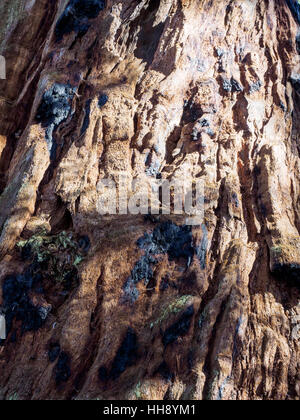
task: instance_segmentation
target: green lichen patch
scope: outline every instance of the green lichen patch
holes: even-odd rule
[[[300,242],[298,236],[289,236],[289,237],[279,241],[273,245],[270,249],[270,253],[272,258],[279,262],[287,263],[292,262],[298,262],[300,254],[299,249],[300,251]]]
[[[192,297],[191,295],[184,295],[180,297],[171,302],[169,305],[164,308],[160,315],[155,321],[150,324],[150,328],[152,329],[155,325],[160,325],[172,315],[179,313],[186,307],[188,302]]]
[[[21,252],[22,258],[26,260],[28,259],[38,264],[39,268],[57,283],[64,284],[62,285],[70,287],[70,279],[73,279],[77,277],[77,268],[84,258],[85,257],[85,253],[82,249],[72,233],[68,233],[64,231],[56,235],[47,235],[45,231],[42,231],[26,240],[22,240],[17,243],[17,246]]]
[[[19,400],[18,394],[16,393],[11,394],[8,398],[8,400]]]
[[[142,397],[141,386],[140,381],[139,381],[136,386],[134,392],[136,399],[142,399]]]
[[[271,247],[271,252],[274,254],[281,254],[282,252],[282,247],[280,246],[273,246],[275,247]]]

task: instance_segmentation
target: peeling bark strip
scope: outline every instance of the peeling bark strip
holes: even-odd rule
[[[0,57],[5,57],[7,78],[0,81],[0,312],[6,320],[6,338],[0,341],[0,399],[158,399],[299,400],[300,258],[300,79],[299,2],[294,0],[133,0],[35,0],[1,0],[0,5]],[[159,179],[173,182],[184,177],[191,185],[200,179],[205,185],[205,212],[202,225],[186,226],[185,215],[100,215],[97,206],[102,193],[96,188],[104,178],[117,182],[122,171],[130,184]]]

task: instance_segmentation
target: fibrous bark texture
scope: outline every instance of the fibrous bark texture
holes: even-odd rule
[[[0,6],[0,52],[6,59],[6,80],[0,80],[0,285],[0,303],[6,318],[7,337],[0,346],[0,399],[8,399],[256,399],[300,399],[299,342],[300,320],[299,288],[300,270],[300,176],[299,155],[300,79],[298,27],[299,5],[295,0],[53,0],[3,0]],[[205,190],[205,213],[202,225],[188,227],[180,216],[100,215],[97,203],[102,190],[97,187],[102,178],[116,179],[122,171],[130,182],[136,179],[175,179],[183,174],[191,180],[203,179]]]

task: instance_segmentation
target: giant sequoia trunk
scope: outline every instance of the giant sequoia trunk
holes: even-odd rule
[[[0,52],[6,59],[6,80],[0,80],[0,257],[0,303],[6,319],[7,336],[0,346],[0,399],[300,399],[299,342],[300,221],[299,154],[300,77],[298,32],[299,6],[295,0],[35,0],[1,0]],[[183,216],[101,215],[97,206],[102,191],[97,187],[102,178],[116,179],[121,170],[130,179],[175,179],[183,173],[191,180],[203,179],[205,189],[205,212],[202,224],[188,227]]]

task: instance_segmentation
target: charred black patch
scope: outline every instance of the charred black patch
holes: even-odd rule
[[[64,231],[56,235],[48,235],[41,232],[34,235],[26,240],[22,240],[17,243],[22,259],[29,263],[22,273],[10,275],[4,278],[2,287],[3,307],[5,314],[7,333],[11,332],[14,320],[20,323],[22,334],[28,331],[36,331],[44,325],[52,307],[41,295],[48,293],[50,300],[54,294],[62,297],[59,299],[54,298],[51,303],[55,305],[60,305],[66,298],[69,292],[79,284],[78,266],[85,257],[90,247],[90,242],[88,236],[83,236],[76,240],[71,232],[67,233]]]
[[[192,270],[179,279],[179,281],[177,287],[178,289],[182,290],[182,293],[193,293],[198,284],[198,280],[196,271]],[[174,283],[172,284],[171,282],[171,286],[174,287]]]
[[[132,271],[123,288],[125,293],[123,301],[134,302],[138,298],[139,294],[138,290],[137,290],[136,286],[139,282],[144,280],[144,284],[147,286],[153,277],[153,268],[154,264],[158,261],[150,255],[144,255],[146,256],[141,257],[139,261],[135,265]]]
[[[206,118],[202,118],[199,123],[200,126],[203,127],[209,127],[209,125],[210,125],[208,120]]]
[[[231,92],[232,88],[232,87],[231,83],[229,79],[224,79],[223,81],[223,85],[222,83],[224,91]]]
[[[98,371],[98,376],[101,382],[105,382],[110,379],[114,380],[118,379],[125,370],[136,362],[137,358],[137,350],[138,346],[136,333],[134,331],[131,327],[129,327],[112,363],[110,371],[104,366],[101,366]]]
[[[11,335],[10,340],[11,343],[15,343],[17,340],[17,334],[15,330]]]
[[[243,91],[243,87],[232,77],[231,80],[232,92],[239,92]]]
[[[63,277],[63,287],[64,291],[70,291],[74,288],[78,286],[79,282],[79,280],[78,271],[76,267],[73,267],[70,271],[66,272]]]
[[[187,363],[189,371],[192,371],[192,369],[194,365],[194,353],[191,349],[188,354],[187,361]]]
[[[102,382],[106,382],[109,378],[109,374],[107,368],[105,366],[101,366],[98,371],[98,376],[100,381]]]
[[[169,288],[169,284],[170,280],[168,276],[164,276],[161,281],[160,283],[159,290],[163,292],[164,291],[168,289]]]
[[[89,126],[90,120],[91,104],[92,100],[90,99],[86,101],[85,110],[85,115],[83,123],[81,129],[81,133],[79,134],[83,135],[86,131]]]
[[[101,94],[98,99],[98,107],[101,108],[108,102],[108,96],[105,94]]]
[[[48,351],[48,357],[50,362],[54,362],[58,357],[60,353],[60,347],[59,343],[50,343]]]
[[[46,307],[33,305],[29,293],[31,291],[40,291],[37,290],[41,283],[42,278],[40,274],[35,272],[36,264],[32,264],[25,270],[24,274],[10,275],[4,279],[2,291],[5,311],[6,327],[7,332],[11,331],[13,320],[21,321],[21,327],[22,333],[29,331],[36,331],[42,326],[43,326],[51,309],[51,306]]]
[[[143,256],[136,264],[133,270],[132,269],[131,277],[134,283],[138,283],[139,281],[144,280],[146,285],[148,284],[153,275],[153,271],[150,264],[154,264],[156,261],[153,257],[149,256]]]
[[[30,245],[31,244],[28,244],[26,245],[22,248],[21,255],[23,261],[24,261],[28,260],[32,258],[32,249]]]
[[[295,263],[296,264],[284,264],[278,263],[276,264],[275,264],[272,271],[275,277],[279,280],[283,280],[287,282],[289,284],[294,287],[297,287],[300,291],[300,265]]]
[[[46,128],[46,139],[51,158],[51,159],[55,158],[56,152],[56,143],[53,137],[54,131],[61,123],[67,119],[71,112],[71,103],[76,89],[68,85],[56,83],[44,93],[42,100],[38,108],[36,116],[36,121],[41,123],[44,128]]]
[[[204,270],[206,267],[206,261],[208,242],[208,232],[206,227],[203,223],[202,228],[203,236],[200,244],[197,248],[196,253],[197,251],[197,256],[200,262],[201,269]]]
[[[260,175],[261,175],[261,168],[257,165],[255,165],[253,171],[254,176],[256,177]]]
[[[286,112],[287,110],[287,109],[284,103],[282,102],[284,101],[280,101],[279,104],[279,105],[283,112]],[[300,55],[300,38],[299,40],[299,51],[298,51]]]
[[[55,375],[55,380],[57,385],[61,384],[63,382],[67,382],[71,375],[71,370],[70,365],[71,361],[70,357],[67,353],[63,352],[61,352],[57,363],[54,369]]]
[[[75,32],[82,36],[87,32],[90,26],[89,20],[96,18],[99,14],[105,7],[105,0],[70,0],[65,10],[62,15],[59,19],[56,25],[55,32],[56,41],[60,41],[65,34],[69,34],[74,31]]]
[[[262,214],[265,218],[267,217],[268,213],[266,206],[261,202],[260,203],[260,210]]]
[[[242,92],[243,90],[243,88],[232,76],[231,79],[223,79],[222,84],[223,90],[227,92]]]
[[[194,253],[192,233],[190,226],[179,226],[169,221],[157,225],[151,234],[147,233],[137,241],[139,247],[148,251],[151,255],[159,254],[163,254],[167,253],[170,260],[173,260],[183,258],[187,260],[193,257]]]
[[[291,83],[293,87],[297,93],[300,93],[300,75],[298,74],[296,75],[295,75],[291,77],[290,78]]]
[[[166,362],[164,360],[159,366],[156,372],[154,373],[160,374],[166,381],[170,381],[173,380],[174,376],[174,375],[170,370]]]
[[[184,108],[183,115],[182,119],[184,123],[194,122],[201,118],[203,114],[203,111],[200,104],[195,104],[193,98],[189,100],[184,102]]]
[[[286,0],[289,7],[292,13],[294,18],[299,25],[300,23],[300,5],[297,0]]]
[[[190,305],[179,319],[178,321],[177,321],[164,332],[162,340],[163,344],[165,347],[178,339],[178,337],[183,336],[187,333],[190,327],[192,318],[194,314],[194,309],[193,305]]]
[[[86,253],[89,251],[90,247],[91,246],[89,237],[86,235],[84,235],[79,238],[78,243],[79,249]]]
[[[193,240],[191,228],[190,226],[179,226],[169,221],[157,225],[152,233],[147,233],[137,241],[138,248],[145,250],[145,255],[141,257],[135,265],[123,288],[124,290],[123,302],[129,302],[133,303],[137,300],[139,293],[136,287],[137,283],[143,280],[145,285],[148,285],[153,276],[153,268],[158,261],[155,255],[166,254],[167,253],[170,261],[175,260],[184,259],[188,266],[195,253],[195,250],[193,246]]]
[[[128,367],[132,366],[135,362],[137,358],[137,337],[133,329],[129,327],[127,331],[126,335],[114,359],[111,369],[110,373],[110,377],[114,380],[118,378],[126,369]]]
[[[239,202],[237,193],[233,193],[232,196],[233,201],[236,208],[239,208]]]
[[[259,80],[255,81],[257,82],[252,83],[249,87],[249,93],[251,94],[260,90],[262,86],[262,82]]]
[[[145,216],[144,214],[144,220],[145,222],[149,222],[154,224],[159,223],[159,217],[155,215],[150,214],[146,214]]]

